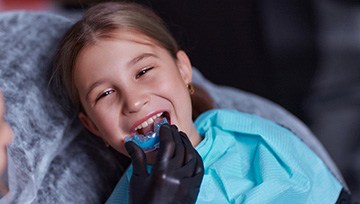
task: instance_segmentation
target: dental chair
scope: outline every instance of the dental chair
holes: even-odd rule
[[[1,199],[0,203],[104,203],[112,191],[115,185],[129,163],[128,159],[116,154],[112,149],[106,147],[103,142],[86,131],[79,123],[76,115],[68,110],[69,105],[61,90],[56,90],[48,83],[51,76],[52,64],[51,60],[57,45],[58,40],[73,23],[73,21],[57,14],[50,13],[18,11],[20,12],[4,12],[0,14],[0,88],[4,94],[7,110],[5,117],[11,126],[15,136],[13,142],[8,148],[9,163],[8,167],[10,192],[7,196]],[[350,193],[348,188],[340,172],[321,144],[307,127],[297,118],[278,105],[262,97],[234,88],[215,84],[206,79],[195,67],[193,81],[201,86],[210,93],[216,107],[223,108],[232,108],[267,118],[291,130],[319,156],[343,186],[344,192]]]

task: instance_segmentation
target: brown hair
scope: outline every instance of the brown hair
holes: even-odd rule
[[[78,111],[82,111],[82,107],[77,90],[74,84],[74,69],[77,58],[81,50],[85,47],[93,44],[100,39],[113,38],[114,31],[120,29],[136,31],[147,36],[160,46],[166,49],[175,60],[176,55],[180,48],[175,40],[168,30],[164,22],[151,10],[138,4],[132,3],[107,2],[96,5],[85,12],[82,18],[69,29],[65,34],[59,46],[54,59],[55,69],[53,77],[57,84],[64,87],[74,108]],[[191,97],[196,96],[196,92]]]

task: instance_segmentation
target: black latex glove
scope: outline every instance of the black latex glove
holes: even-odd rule
[[[148,204],[187,203],[195,203],[198,195],[201,182],[203,177],[204,171],[203,163],[201,158],[190,142],[185,133],[179,132],[176,126],[165,124],[160,128],[160,145],[155,163],[150,174],[147,172],[146,163],[146,156],[142,149],[132,142],[127,142],[125,146],[132,160],[133,168],[133,173],[130,181],[129,192],[129,200],[131,204],[137,204],[144,203]]]

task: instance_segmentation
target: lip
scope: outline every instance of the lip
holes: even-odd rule
[[[151,117],[159,113],[162,113],[167,112],[169,111],[161,110],[157,110],[159,111],[155,111],[148,114],[143,118],[137,121],[131,126],[130,130],[131,134],[135,133],[135,131],[136,133],[135,128],[138,126],[145,121],[146,121]]]

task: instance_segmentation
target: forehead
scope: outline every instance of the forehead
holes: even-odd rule
[[[81,64],[88,62],[90,63],[96,61],[101,58],[102,55],[108,56],[115,55],[118,57],[122,54],[130,55],[131,52],[136,52],[147,51],[151,50],[154,51],[162,48],[154,40],[147,36],[139,32],[134,31],[130,30],[114,30],[111,34],[104,37],[99,37],[92,42],[83,47],[77,55],[74,68],[75,68],[74,73]]]
[[[79,80],[83,82],[80,83],[91,81],[86,79],[100,78],[102,74],[106,74],[103,70],[110,70],[110,68],[119,67],[127,67],[130,62],[145,53],[148,54],[152,54],[158,56],[168,55],[167,51],[150,38],[142,33],[126,30],[119,30],[112,33],[111,36],[100,38],[83,48],[79,53],[76,59],[73,75],[75,84],[80,84]]]
[[[103,36],[99,36],[91,45],[93,45],[103,41],[118,41],[116,40],[128,41],[141,44],[153,46],[157,46],[162,47],[157,41],[141,32],[131,29],[117,29],[108,34]]]

